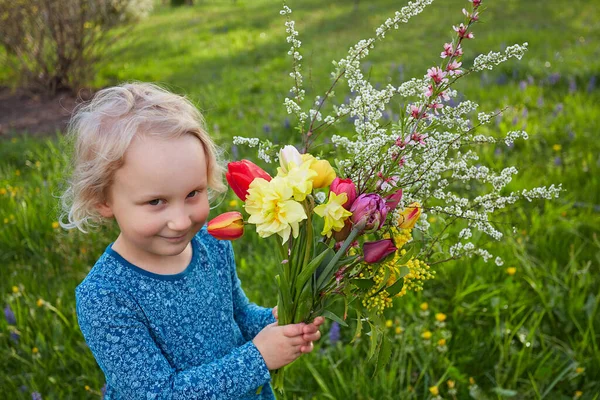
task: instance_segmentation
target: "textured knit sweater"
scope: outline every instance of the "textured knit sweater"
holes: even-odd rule
[[[133,400],[140,399],[274,399],[269,371],[262,356],[251,340],[268,324],[275,322],[271,309],[260,307],[250,302],[241,287],[237,276],[231,242],[213,239],[204,228],[192,240],[193,256],[191,262],[183,272],[172,275],[154,274],[129,263],[109,246],[76,290],[78,322],[86,341],[105,375],[107,384],[105,399]],[[263,385],[259,395],[255,393]]]

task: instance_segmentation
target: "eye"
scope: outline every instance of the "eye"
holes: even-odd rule
[[[195,191],[190,192],[187,197],[190,198],[196,197],[199,193],[199,191],[197,190],[193,190]]]
[[[159,205],[162,200],[158,199],[155,199],[150,201],[149,200],[148,204],[154,206],[155,206]]]

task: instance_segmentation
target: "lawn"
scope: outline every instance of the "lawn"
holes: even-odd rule
[[[561,183],[565,191],[558,200],[523,202],[497,217],[498,222],[516,227],[515,234],[498,243],[481,244],[506,260],[502,267],[476,258],[436,265],[436,278],[426,283],[425,291],[400,298],[386,313],[393,349],[391,362],[379,375],[372,377],[374,366],[365,361],[370,339],[365,335],[352,342],[355,320],[338,332],[328,320],[314,352],[293,363],[287,375],[286,399],[434,399],[436,389],[443,398],[600,399],[600,181],[600,145],[596,136],[600,110],[600,94],[597,81],[600,69],[600,26],[595,2],[553,0],[533,2],[506,0],[487,3],[473,40],[465,45],[464,64],[471,65],[477,54],[498,51],[510,44],[528,42],[530,49],[521,61],[511,60],[491,71],[468,76],[457,87],[461,97],[479,103],[481,112],[509,108],[486,130],[499,136],[510,130],[525,129],[530,138],[511,147],[491,145],[481,149],[481,163],[497,169],[514,164],[520,171],[508,188],[512,190]],[[99,399],[104,378],[78,329],[74,306],[74,290],[107,245],[115,238],[115,226],[87,234],[59,229],[59,200],[68,172],[68,153],[62,131],[40,139],[15,131],[7,138],[0,138],[0,294],[6,318],[0,319],[0,390],[5,398],[28,399],[37,391],[46,399]],[[107,53],[92,86],[98,88],[130,80],[155,81],[190,97],[204,113],[210,133],[225,150],[225,159],[256,158],[256,153],[231,145],[232,136],[266,137],[276,143],[298,143],[300,139],[282,104],[292,85],[280,3],[266,0],[201,1],[191,6],[174,9],[158,4],[149,18],[141,22]],[[374,29],[404,3],[390,0],[358,1],[302,1],[289,1],[302,44],[307,100],[324,93],[330,83],[331,61],[343,57],[352,44],[373,34]],[[469,4],[462,0],[439,0],[376,46],[362,66],[374,84],[395,84],[423,74],[439,61],[439,53],[452,34],[452,25],[462,22],[461,8]],[[277,257],[269,244],[250,230],[234,244],[240,278],[249,299],[266,307],[276,305],[275,267]],[[230,191],[213,213],[242,208]],[[0,86],[14,81],[14,72],[0,66]],[[386,114],[394,121],[405,107],[393,101]],[[353,125],[346,120],[330,133],[350,133]],[[348,87],[339,86],[335,101],[343,101]]]

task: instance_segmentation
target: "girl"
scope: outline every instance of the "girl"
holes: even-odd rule
[[[101,90],[91,101],[78,109],[72,119],[70,129],[75,141],[74,168],[69,187],[63,196],[63,204],[68,221],[63,226],[82,230],[110,219],[116,219],[121,234],[108,247],[76,290],[78,322],[85,339],[106,377],[106,399],[273,399],[269,370],[280,368],[312,350],[312,341],[320,339],[319,325],[324,322],[321,316],[310,324],[276,325],[276,309],[263,308],[249,302],[237,276],[231,242],[217,240],[208,235],[205,225],[209,212],[209,200],[227,189],[222,182],[223,169],[217,161],[217,148],[205,131],[202,116],[188,100],[151,84],[135,83]]]

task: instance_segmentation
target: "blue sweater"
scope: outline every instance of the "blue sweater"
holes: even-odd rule
[[[271,309],[260,307],[250,302],[241,287],[236,272],[233,250],[230,242],[216,240],[209,235],[204,227],[192,240],[193,256],[190,264],[183,272],[173,275],[160,275],[143,270],[125,260],[109,246],[76,291],[78,321],[86,341],[105,375],[107,384],[105,399],[274,399],[269,371],[260,353],[251,341],[258,332],[275,320]],[[264,384],[259,395],[255,391]]]

